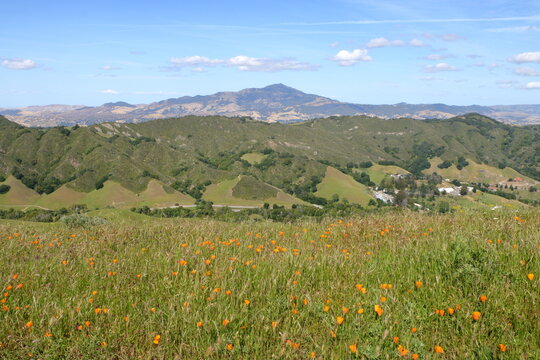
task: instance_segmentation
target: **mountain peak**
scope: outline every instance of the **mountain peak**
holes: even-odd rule
[[[279,91],[287,91],[302,92],[296,89],[285,85],[281,83],[275,83],[277,84],[272,84],[267,86],[263,88],[264,90]]]

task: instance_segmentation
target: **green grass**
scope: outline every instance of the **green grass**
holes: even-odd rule
[[[252,177],[248,176],[242,176],[240,180],[232,189],[232,196],[239,198],[250,200],[263,200],[268,198],[272,198],[277,197],[278,189],[259,181]]]
[[[340,199],[346,199],[352,203],[357,203],[363,205],[367,205],[369,201],[372,197],[369,192],[368,188],[364,185],[357,182],[349,175],[347,175],[332,167],[328,167],[323,181],[317,186],[317,191],[314,195],[329,199],[331,199],[334,194],[338,194]]]
[[[203,199],[211,201],[215,204],[223,205],[250,206],[261,206],[265,203],[289,206],[293,204],[305,204],[305,202],[290,195],[276,188],[274,188],[267,184],[261,183],[266,190],[265,195],[277,194],[275,195],[257,199],[248,199],[234,196],[235,189],[240,192],[241,196],[253,195],[255,191],[252,186],[253,185],[251,180],[243,180],[244,176],[239,176],[233,179],[222,181],[222,182],[208,186],[203,196]],[[251,185],[248,188],[252,189],[248,191],[246,184],[248,181]],[[273,189],[271,193],[268,188]],[[240,188],[235,188],[239,185],[240,183]]]
[[[265,222],[231,224],[202,219],[154,219],[117,210],[101,210],[91,215],[107,217],[111,223],[87,229],[68,229],[59,225],[0,220],[0,277],[5,300],[0,306],[0,358],[95,359],[308,359],[313,351],[316,359],[398,359],[398,344],[409,350],[408,360],[414,352],[424,359],[538,359],[540,355],[539,273],[540,230],[537,212],[530,210],[508,211],[494,212],[466,211],[442,216],[405,211],[378,212],[348,219],[288,224]],[[349,345],[357,344],[358,354],[350,354]],[[380,317],[375,314],[375,304],[385,311]],[[470,317],[476,310],[482,314],[476,322]],[[504,354],[497,350],[500,342],[508,347]],[[435,354],[434,346],[441,346],[446,354]],[[445,316],[436,315],[436,309],[445,309]],[[340,326],[336,320],[339,315],[345,319]],[[479,302],[480,295],[487,295],[487,301]],[[392,284],[391,289],[383,289],[381,284]],[[537,275],[532,281],[526,277],[529,273]],[[448,308],[457,309],[453,315],[448,315]],[[156,335],[160,335],[159,344],[153,344]]]
[[[380,184],[382,180],[392,174],[408,174],[408,171],[397,166],[391,165],[384,165],[374,164],[373,166],[367,169],[355,169],[359,172],[366,172],[370,177],[371,181],[377,184]]]
[[[426,175],[435,172],[442,176],[443,178],[456,179],[469,182],[479,182],[493,184],[504,182],[510,178],[522,177],[527,182],[532,184],[536,183],[536,181],[525,176],[513,169],[509,167],[502,169],[492,166],[477,163],[472,160],[468,159],[469,165],[460,170],[458,170],[454,164],[450,167],[445,169],[441,169],[436,166],[443,161],[439,158],[435,158],[431,160],[431,168],[423,171]]]
[[[261,153],[247,153],[243,155],[242,156],[241,158],[249,162],[250,164],[254,165],[259,163],[264,160],[267,156]]]
[[[21,182],[12,176],[9,176],[5,181],[0,184],[5,184],[11,186],[11,189],[5,194],[0,194],[0,206],[5,207],[16,207],[32,205],[39,198],[39,194],[32,190],[28,188]]]

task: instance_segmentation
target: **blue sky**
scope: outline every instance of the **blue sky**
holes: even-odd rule
[[[54,104],[73,104],[96,105],[113,101],[143,103],[187,95],[201,95],[283,83],[301,90],[349,102],[376,104],[405,102],[414,103],[480,104],[484,105],[540,103],[540,0],[507,0],[451,1],[435,0],[391,1],[357,0],[185,1],[48,1],[4,2],[1,7],[3,16],[0,28],[0,107]]]

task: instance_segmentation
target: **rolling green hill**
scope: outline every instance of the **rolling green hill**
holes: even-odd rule
[[[227,193],[237,184],[229,186],[230,179],[253,179],[247,182],[258,182],[262,191],[270,186],[283,192],[266,199],[280,198],[287,204],[297,201],[317,202],[317,191],[325,197],[341,192],[346,198],[351,196],[343,189],[345,182],[354,189],[362,186],[353,179],[320,182],[326,178],[328,165],[337,169],[358,168],[360,163],[370,161],[376,165],[365,170],[376,182],[389,173],[405,171],[417,174],[434,170],[433,165],[439,161],[448,161],[455,165],[458,158],[468,159],[470,164],[461,171],[469,181],[482,181],[482,170],[504,168],[502,174],[540,179],[540,126],[519,127],[503,124],[475,113],[446,120],[380,119],[364,116],[334,117],[293,124],[270,124],[243,118],[231,118],[214,116],[174,118],[135,124],[107,123],[85,127],[26,128],[0,117],[0,176],[12,181],[19,179],[8,193],[0,196],[0,203],[27,205],[31,203],[52,206],[58,202],[67,203],[80,202],[93,206],[141,204],[192,203],[197,198],[233,201],[252,201],[260,203],[259,195],[245,190],[254,186],[246,183],[237,188],[231,199]],[[28,189],[21,189],[21,182]]]
[[[324,178],[318,186],[315,195],[331,200],[334,195],[338,195],[341,200],[347,200],[352,203],[357,203],[366,206],[371,198],[373,199],[368,189],[365,185],[359,183],[350,176],[334,168],[329,166],[327,170]]]

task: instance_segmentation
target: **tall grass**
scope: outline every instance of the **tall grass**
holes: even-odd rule
[[[539,259],[540,231],[538,212],[526,211],[519,213],[470,212],[437,216],[406,212],[367,215],[363,217],[316,223],[281,224],[268,222],[231,224],[207,220],[150,219],[143,222],[114,222],[75,231],[58,224],[0,221],[0,284],[4,294],[0,309],[0,358],[71,359],[201,359],[205,358],[256,359],[344,359],[351,358],[380,359],[410,358],[431,359],[540,359]],[[482,313],[477,322],[470,317],[475,311]],[[373,309],[376,304],[384,311],[379,317]],[[445,353],[434,352],[439,345]],[[527,274],[537,275],[531,281]],[[507,348],[502,353],[499,343]]]

